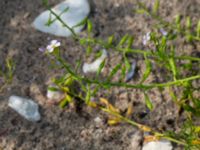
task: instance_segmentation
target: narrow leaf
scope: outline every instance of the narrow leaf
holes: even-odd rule
[[[109,119],[107,122],[108,124],[112,126],[115,125],[119,124],[121,121],[121,119],[117,118],[113,118],[115,119]]]
[[[144,92],[145,100],[146,106],[151,110],[153,110],[153,105],[148,95]]]
[[[121,68],[121,75],[120,80],[123,80],[125,78],[126,74],[126,66],[124,64]]]
[[[108,40],[108,44],[111,45],[112,44],[114,39],[114,35],[113,35],[109,37]]]
[[[121,64],[117,64],[112,70],[109,75],[107,79],[108,81],[112,79],[115,74],[121,69]]]
[[[191,19],[192,18],[188,17],[186,19],[186,28],[189,30],[191,27]]]
[[[124,58],[126,71],[129,70],[130,70],[131,66],[131,65],[127,57],[125,55]]]
[[[48,87],[48,91],[54,91],[52,92],[59,91],[59,89],[55,87]]]
[[[133,112],[133,107],[131,103],[129,103],[126,113],[126,117],[131,117],[131,116]]]
[[[70,95],[66,95],[66,97],[59,103],[59,107],[62,108],[63,108],[67,105],[69,105],[67,104],[73,101],[73,100],[71,96]]]
[[[177,69],[173,58],[170,58],[169,60],[170,70],[172,71],[174,80],[176,80],[177,74]]]
[[[175,20],[176,26],[179,32],[181,29],[181,19],[180,15],[176,15]]]
[[[199,19],[197,26],[197,37],[199,37],[200,39],[200,21]]]
[[[137,9],[136,12],[137,14],[141,14],[150,15],[150,13],[144,9]]]
[[[155,0],[155,2],[153,8],[153,13],[156,14],[158,13],[159,6],[160,4],[159,0]]]
[[[92,47],[90,46],[88,46],[86,50],[86,55],[90,55],[92,51]]]
[[[90,88],[88,88],[85,99],[86,104],[89,104],[91,97],[91,93]]]
[[[90,34],[92,32],[92,28],[93,28],[92,22],[88,19],[87,20],[87,30]]]
[[[85,25],[87,22],[88,18],[86,16],[86,18],[81,21],[81,22],[76,25],[72,27],[72,29],[77,27]]]
[[[133,44],[134,38],[131,36],[129,36],[127,43],[127,48],[131,48],[132,44]]]
[[[122,39],[120,41],[118,45],[118,47],[124,45],[124,44],[128,39],[129,36],[127,35],[128,34],[124,35]]]
[[[104,60],[100,65],[97,72],[97,76],[99,76],[103,69],[105,65],[106,60]]]
[[[151,72],[152,68],[152,66],[150,60],[146,57],[148,56],[144,55],[145,61],[146,69],[144,73],[141,81],[139,82],[142,83],[147,79]]]

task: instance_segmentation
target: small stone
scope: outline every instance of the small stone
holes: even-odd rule
[[[152,141],[144,144],[142,150],[172,150],[173,148],[171,142],[170,142],[166,140],[161,140],[159,141]]]
[[[107,52],[104,48],[102,55],[93,62],[89,64],[88,63],[84,63],[83,66],[83,72],[86,73],[93,73],[97,72],[101,64],[107,57]]]
[[[95,124],[96,122],[96,127],[100,127],[103,126],[103,121],[100,117],[96,117],[94,120]]]
[[[100,117],[96,117],[94,120],[95,122],[99,124],[100,122],[101,124],[102,120]]]
[[[76,26],[88,16],[90,11],[90,6],[88,2],[88,0],[65,0],[65,1],[60,3],[54,7],[52,8],[53,12],[57,14],[61,18],[63,22],[69,26],[69,27],[74,29],[75,33],[78,33],[83,29],[84,25]],[[43,12],[34,20],[33,25],[33,27],[38,30],[43,32],[48,33],[59,36],[66,37],[72,35],[71,31],[64,27],[63,23],[62,23],[48,10],[47,10]],[[47,24],[48,21],[49,23],[49,16],[52,22],[49,27]]]
[[[38,104],[33,101],[34,100],[24,98],[17,96],[10,96],[9,99],[8,106],[15,110],[17,112],[22,116],[28,120],[31,121],[35,122],[40,120],[41,118],[40,114],[38,110],[39,107]]]
[[[54,101],[58,102],[62,99],[64,98],[64,93],[63,92],[59,90],[58,86],[57,86],[53,84],[49,86],[47,90],[47,95],[46,95],[49,101]]]
[[[125,82],[126,81],[127,82],[131,80],[135,74],[136,65],[136,61],[134,60],[131,65],[131,67],[126,76]]]

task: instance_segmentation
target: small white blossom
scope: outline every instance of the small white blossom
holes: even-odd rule
[[[49,45],[48,44],[46,48],[49,53],[52,53],[53,52],[55,48],[59,47],[61,44],[60,42],[56,40],[52,40]]]
[[[149,40],[150,40],[151,36],[150,37],[151,32],[147,32],[146,35],[143,36],[143,42],[142,40],[144,46],[145,45],[146,45]]]

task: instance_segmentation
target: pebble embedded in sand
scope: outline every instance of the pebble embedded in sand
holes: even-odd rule
[[[166,140],[161,140],[159,141],[152,141],[144,144],[143,148],[141,149],[144,150],[172,150],[173,148],[171,142],[170,142]]]
[[[101,56],[98,58],[93,62],[89,64],[90,63],[84,63],[83,66],[83,72],[86,73],[93,73],[97,72],[102,62],[106,59],[107,55],[107,51],[104,49]]]
[[[71,28],[73,27],[74,31],[76,32],[74,33],[79,33],[82,29],[85,26],[83,25],[77,27],[74,27],[75,26],[77,25],[85,19],[89,14],[90,10],[90,6],[88,2],[88,0],[65,0],[65,1],[60,3],[51,9],[59,16],[60,14],[60,17],[64,22],[66,24]],[[34,20],[33,25],[33,27],[38,30],[43,32],[52,34],[58,36],[67,37],[71,35],[72,34],[70,30],[69,30],[65,27],[63,25],[59,20],[55,20],[55,16],[52,14],[51,14],[49,10],[47,10],[43,12]],[[53,20],[51,25],[49,26],[46,25],[49,19],[50,16],[52,21]]]
[[[102,127],[104,125],[104,121],[99,117],[95,117],[97,118],[94,118],[94,121],[97,128]]]
[[[38,110],[39,107],[38,104],[33,101],[34,100],[24,98],[17,96],[10,96],[9,99],[8,106],[15,110],[17,112],[22,116],[28,120],[31,121],[35,122],[40,120],[41,118],[40,114]]]
[[[60,101],[60,100],[64,98],[64,93],[61,91],[60,91],[59,87],[53,84],[52,84],[48,87],[46,96],[47,96],[49,104],[50,103],[54,103],[55,101],[55,103]]]
[[[135,74],[136,65],[136,61],[134,60],[131,65],[131,67],[126,76],[125,82],[126,81],[127,82],[131,80]]]

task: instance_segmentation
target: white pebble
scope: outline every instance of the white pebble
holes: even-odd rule
[[[142,149],[143,150],[172,150],[173,148],[171,142],[165,140],[162,140],[158,141],[152,141],[145,144],[144,145]]]
[[[104,48],[102,55],[93,62],[89,64],[88,63],[84,63],[83,66],[83,72],[86,73],[93,73],[97,72],[101,64],[107,57],[107,52]]]
[[[60,3],[51,9],[59,16],[61,14],[60,18],[71,28],[77,25],[82,21],[88,16],[90,11],[90,7],[88,1],[89,0],[65,0],[65,1]],[[43,32],[48,33],[59,36],[66,37],[70,36],[72,34],[70,30],[69,30],[65,27],[63,25],[59,20],[56,20],[49,26],[46,25],[49,19],[49,16],[51,16],[51,20],[54,20],[55,18],[56,17],[52,14],[51,14],[49,10],[47,10],[43,12],[34,20],[33,25],[33,27],[38,30]],[[75,27],[74,30],[77,33],[79,33],[82,29],[85,26],[83,25],[77,27]],[[67,9],[68,7],[68,11],[64,12],[63,11]]]
[[[95,123],[99,124],[102,123],[102,119],[99,117],[97,117],[94,119]]]
[[[60,91],[56,85],[52,85],[48,87],[47,91],[47,95],[46,95],[48,99],[53,100],[61,100],[64,96],[63,92]],[[58,90],[52,90],[48,88],[54,88]]]
[[[17,96],[10,96],[9,99],[8,106],[15,110],[17,112],[22,116],[28,120],[31,121],[35,122],[40,120],[41,118],[40,114],[38,110],[39,107],[38,104],[33,101],[34,100],[24,98]]]

